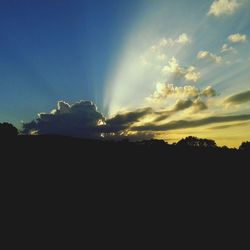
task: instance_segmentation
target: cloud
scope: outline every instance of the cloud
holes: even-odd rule
[[[211,127],[208,129],[214,130],[221,129],[225,129],[235,127],[249,125],[249,122],[239,122],[241,123],[237,123],[225,125]]]
[[[102,133],[109,137],[112,136],[119,138],[126,136],[130,136],[134,126],[139,122],[149,115],[154,118],[152,122],[159,122],[178,112],[189,108],[193,108],[193,111],[198,112],[203,110],[207,108],[206,104],[199,98],[195,100],[187,99],[181,99],[177,100],[173,107],[169,110],[156,111],[149,107],[147,108],[138,109],[128,112],[118,114],[111,118],[106,120],[104,125],[99,127]]]
[[[195,67],[191,66],[188,68],[187,69],[184,76],[187,81],[191,81],[196,82],[200,79],[200,74],[201,76],[200,72],[197,71]]]
[[[218,56],[208,51],[199,51],[197,55],[197,58],[200,59],[207,59],[217,64],[222,63],[223,59],[221,56]]]
[[[235,49],[233,47],[229,46],[227,45],[229,44],[224,44],[221,49],[221,53],[231,52],[235,52]]]
[[[115,116],[107,120],[106,121],[106,125],[102,127],[103,131],[107,133],[112,133],[122,131],[127,129],[132,125],[137,122],[141,119],[147,115],[152,114],[154,111],[150,108],[142,108],[144,109],[139,109],[129,112],[127,112],[115,115]]]
[[[193,103],[192,108],[193,106],[193,112],[195,113],[208,109],[208,108],[204,101],[203,101],[199,98],[197,98]]]
[[[48,134],[53,134],[71,136],[76,137],[95,138],[99,138],[100,134],[98,126],[104,122],[104,118],[102,114],[98,111],[96,107],[92,102],[86,101],[81,101],[71,105],[63,101],[58,101],[57,108],[48,113],[42,113],[38,114],[38,118],[28,123],[23,123],[23,127],[22,134],[37,134],[41,135]]]
[[[209,86],[207,87],[201,91],[201,95],[205,97],[212,97],[216,96],[217,93],[216,92],[212,87],[213,86]]]
[[[152,51],[156,51],[162,48],[168,47],[172,47],[176,45],[186,45],[190,43],[191,41],[190,37],[185,33],[183,33],[176,38],[177,39],[167,38],[162,38],[158,43],[154,44],[151,48]]]
[[[193,112],[199,112],[207,109],[207,105],[199,98],[198,98],[194,100],[187,99],[181,100],[182,99],[177,100],[176,104],[175,104],[173,109],[171,111],[172,113],[176,113],[176,112],[184,110],[189,108],[193,108]]]
[[[189,99],[185,100],[180,100],[182,99],[178,100],[177,99],[176,105],[175,103],[173,110],[171,111],[175,112],[183,110],[189,108],[193,105],[193,101]]]
[[[162,68],[162,72],[165,73],[170,73],[174,74],[178,76],[185,77],[183,78],[187,81],[191,81],[196,82],[200,79],[201,74],[199,73],[196,68],[192,66],[185,68],[180,66],[176,58],[175,57],[171,57],[173,58],[168,62],[168,65],[167,65]]]
[[[174,41],[178,44],[183,44],[184,45],[190,43],[191,41],[187,34],[185,33],[182,34]]]
[[[156,86],[156,89],[152,95],[147,98],[148,101],[151,102],[156,103],[160,103],[164,101],[170,96],[174,95],[178,96],[189,97],[191,96],[194,97],[198,96],[199,92],[197,88],[193,86],[187,85],[189,86],[179,87],[178,87],[173,84],[167,83],[163,83],[159,82]]]
[[[250,90],[247,90],[249,91],[242,92],[235,95],[233,95],[227,98],[224,102],[227,104],[236,105],[248,102],[250,101]]]
[[[210,7],[210,9],[208,13],[206,14],[211,15],[213,15],[217,17],[224,15],[230,15],[234,13],[240,6],[240,4],[238,0],[215,0]]]
[[[150,108],[143,108],[119,114],[109,119],[107,119],[100,113],[92,102],[88,101],[81,101],[71,105],[63,101],[59,101],[56,108],[48,113],[40,113],[36,119],[30,122],[23,124],[22,134],[33,135],[59,135],[77,137],[95,139],[100,139],[105,135],[105,139],[115,139],[120,140],[126,138],[133,140],[146,139],[152,139],[154,134],[146,132],[134,132],[129,131],[130,127],[135,123],[139,121],[144,117],[155,112]]]
[[[187,98],[190,99],[190,98],[195,99],[199,97],[212,97],[216,95],[216,91],[210,86],[206,87],[206,88],[201,90],[193,86],[189,85],[188,85],[181,87],[176,86],[173,84],[167,83],[163,83],[159,82],[156,86],[156,89],[153,94],[149,96],[149,97],[145,99],[149,102],[156,103],[161,103],[165,101],[168,97],[173,96],[177,97],[179,99]]]
[[[207,105],[199,98],[198,98],[194,100],[188,99],[178,99],[173,106],[173,107],[168,110],[163,110],[160,112],[156,112],[155,110],[154,115],[157,117],[152,121],[155,123],[160,122],[168,118],[172,115],[176,114],[176,113],[187,109],[192,108],[192,112],[199,112],[203,110],[207,109]]]
[[[181,120],[173,121],[166,123],[162,125],[152,124],[152,123],[141,126],[136,126],[132,128],[133,130],[138,131],[161,131],[176,130],[180,129],[193,128],[207,125],[217,123],[224,123],[228,122],[245,121],[250,120],[250,114],[242,114],[244,115],[224,116],[213,116],[201,119],[193,120]]]
[[[247,38],[248,37],[244,34],[236,33],[237,34],[233,34],[229,36],[228,35],[228,40],[233,43],[238,43],[242,42],[240,43],[246,42]]]

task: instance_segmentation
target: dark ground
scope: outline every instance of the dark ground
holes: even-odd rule
[[[1,196],[2,218],[7,219],[5,232],[15,229],[21,235],[17,238],[21,243],[25,239],[34,239],[37,244],[44,237],[49,237],[60,242],[66,240],[60,236],[81,238],[92,243],[91,249],[96,249],[97,245],[114,247],[116,249],[124,246],[131,248],[130,240],[133,239],[138,242],[132,246],[139,249],[144,242],[153,249],[158,245],[157,240],[150,242],[150,237],[173,240],[175,245],[174,249],[179,249],[179,244],[189,246],[191,241],[194,246],[209,245],[209,237],[222,238],[233,230],[238,231],[241,227],[240,223],[247,225],[248,204],[249,196],[249,152],[216,148],[196,148],[172,146],[155,141],[140,144],[125,142],[111,142],[84,140],[57,136],[19,136],[15,138],[1,141]],[[71,249],[75,242],[70,241],[66,246]],[[26,238],[20,237],[26,233]]]

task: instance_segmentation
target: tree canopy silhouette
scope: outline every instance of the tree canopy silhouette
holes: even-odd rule
[[[5,123],[0,123],[0,138],[12,138],[17,136],[18,135],[18,131],[17,128],[12,125],[12,124],[4,122]]]
[[[176,145],[178,146],[182,146],[199,147],[204,148],[213,147],[217,147],[216,142],[214,140],[208,139],[203,139],[191,136],[185,138],[180,140]]]
[[[239,149],[243,151],[250,151],[250,142],[246,141],[248,142],[244,142],[240,145]]]

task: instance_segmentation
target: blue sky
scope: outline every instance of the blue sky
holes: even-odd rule
[[[59,100],[72,104],[80,100],[92,100],[107,119],[119,113],[149,107],[157,111],[173,110],[178,101],[193,101],[193,108],[204,107],[195,113],[190,110],[178,111],[168,122],[190,118],[199,119],[212,116],[239,115],[249,114],[249,100],[234,105],[226,101],[230,97],[250,90],[250,46],[249,42],[250,34],[250,0],[174,0],[49,0],[37,1],[29,0],[1,0],[0,8],[0,121],[9,121],[20,127],[20,121],[29,121],[35,118],[37,113],[53,110]],[[165,136],[162,131],[158,131],[156,137],[172,140],[176,140],[182,136],[177,130]],[[197,129],[185,132],[187,133],[212,136],[209,130]],[[202,91],[207,88],[217,94],[205,97]],[[247,132],[243,135],[231,137],[231,142],[235,137],[239,141],[250,136]],[[141,125],[152,121],[152,116],[141,120]],[[223,142],[221,129],[214,138]],[[247,131],[249,124],[244,124],[242,130]],[[228,130],[227,133],[235,134],[236,130]],[[193,95],[194,91],[200,95]]]
[[[101,105],[105,79],[112,66],[113,61],[119,53],[124,35],[132,24],[138,12],[139,2],[135,1],[112,1],[54,0],[35,1],[31,0],[14,1],[10,0],[3,0],[0,4],[0,27],[1,31],[0,48],[0,84],[1,88],[0,97],[0,120],[6,119],[17,123],[21,120],[31,119],[34,115],[42,110],[49,110],[57,101],[62,99],[70,102],[74,102],[81,99],[90,99]]]

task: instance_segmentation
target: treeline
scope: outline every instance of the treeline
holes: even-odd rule
[[[218,147],[215,141],[210,139],[205,139],[192,136],[188,136],[188,137],[182,139],[176,143],[174,143],[170,145],[166,142],[163,140],[158,140],[154,139],[136,142],[131,142],[127,139],[118,142],[114,141],[110,141],[110,143],[114,143],[122,145],[134,144],[134,145],[151,147],[170,146],[174,146],[180,148],[194,148],[209,149],[213,149],[232,150],[227,147],[228,146]],[[0,139],[10,139],[17,138],[19,134],[19,132],[17,128],[11,124],[9,123],[3,122],[5,123],[0,123]],[[250,141],[245,141],[247,142],[242,142],[238,150],[243,151],[250,151]],[[237,149],[232,149],[235,150]]]

